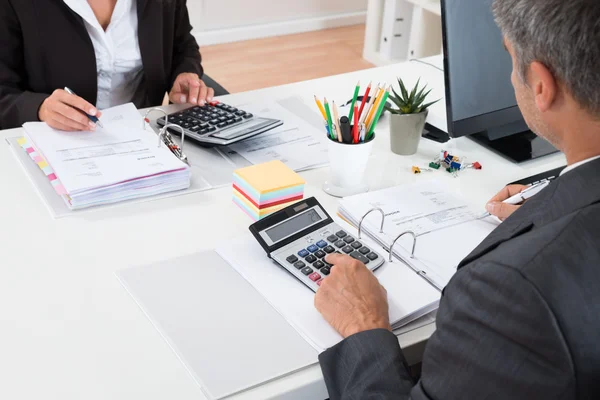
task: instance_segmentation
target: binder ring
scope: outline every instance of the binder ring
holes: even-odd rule
[[[367,212],[361,219],[358,226],[358,239],[361,239],[362,225],[364,220],[370,213],[374,211],[378,211],[381,213],[382,217],[381,225],[379,233],[383,233],[383,228],[385,220],[385,215],[384,211],[380,208],[373,208]]]
[[[161,139],[169,149],[172,152],[179,158],[183,161],[189,164],[183,150],[185,139],[185,131],[180,125],[172,124],[167,124],[159,131],[158,136],[158,147],[160,147]],[[173,140],[167,129],[172,128],[180,130],[181,134],[181,146],[178,146]]]
[[[414,232],[410,231],[407,231],[402,233],[395,239],[390,248],[389,255],[389,262],[393,262],[393,249],[396,243],[402,236],[407,235],[411,235],[413,238],[413,243],[411,255],[411,258],[414,258],[417,236]]]
[[[155,107],[156,108],[152,108],[146,112],[146,113],[143,120],[143,129],[146,130],[146,123],[149,123],[150,121],[148,118],[149,115],[154,112],[159,112],[165,115],[165,125],[169,124],[168,123],[168,113],[161,108]]]

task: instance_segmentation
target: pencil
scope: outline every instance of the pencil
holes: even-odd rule
[[[375,95],[377,92],[378,94],[379,87],[379,83],[376,93],[374,93],[373,94],[370,99],[366,109],[365,112],[360,119],[360,124],[364,123],[375,101],[376,96]]]
[[[328,125],[330,134],[330,138],[334,140],[336,139],[334,130],[333,129],[331,114],[329,104],[326,98],[324,100],[324,105],[326,113],[326,118]]]
[[[339,142],[343,141],[341,132],[339,115],[337,106],[334,101],[333,103],[332,101],[333,108],[334,124],[337,135],[337,138]]]
[[[357,100],[358,94],[360,90],[360,81],[359,81],[356,86],[355,89],[352,102],[351,104],[349,116],[348,117],[351,122],[353,119],[354,108]]]
[[[365,140],[369,140],[373,134],[375,127],[377,124],[382,114],[385,107],[386,102],[390,93],[390,86],[385,92],[380,102],[380,105],[376,115],[373,120],[372,124],[371,124],[367,134]]]
[[[353,133],[354,143],[359,143],[359,137],[358,132],[359,134],[358,125],[359,125],[358,118],[359,113],[358,110],[358,105],[355,105],[354,108],[354,116]]]
[[[368,128],[379,106],[382,97],[385,90],[385,85],[379,89],[375,100],[375,101],[368,114],[365,124],[368,131]]]
[[[319,109],[321,114],[322,114],[324,120],[327,121],[327,118],[325,110],[321,102],[317,97],[315,94],[314,98],[317,105]]]
[[[369,95],[371,89],[371,85],[372,83],[370,82],[366,90],[362,100],[360,108],[358,114],[359,114],[358,116],[359,120],[361,116],[365,106],[367,102],[367,99]]]

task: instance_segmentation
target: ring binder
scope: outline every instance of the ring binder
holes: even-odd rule
[[[151,113],[155,112],[159,112],[165,115],[165,124],[168,124],[168,116],[167,112],[160,108],[158,108],[154,107],[156,108],[151,108],[151,109],[147,111],[143,119],[143,128],[145,131],[146,127],[146,123],[150,123],[150,121],[148,117]]]
[[[180,126],[175,124],[165,124],[163,128],[159,131],[158,136],[159,141],[157,146],[160,146],[161,139],[170,150],[176,156],[182,161],[189,165],[188,159],[183,152],[183,148],[185,139],[185,133],[184,129]],[[168,131],[169,128],[179,129],[181,132],[181,147],[174,142],[171,135]]]
[[[381,213],[382,217],[381,225],[379,233],[383,233],[383,228],[385,220],[385,215],[384,211],[380,208],[376,207],[377,208],[373,208],[366,213],[361,219],[358,225],[358,239],[361,239],[362,225],[362,224],[364,220],[370,213],[374,211],[378,211]]]
[[[183,148],[185,139],[185,133],[184,129],[180,126],[175,124],[168,124],[168,113],[160,108],[153,108],[147,111],[143,119],[143,129],[146,130],[146,124],[151,122],[148,117],[151,113],[155,112],[159,112],[165,116],[165,124],[158,133],[158,139],[159,137],[158,146],[160,147],[161,139],[172,153],[182,161],[189,165],[187,157],[183,152]],[[169,132],[168,133],[168,128],[178,128],[181,132],[181,146],[178,146],[173,140]]]
[[[407,234],[412,236],[413,238],[413,243],[411,255],[411,258],[414,258],[417,236],[414,232],[410,231],[407,231],[402,233],[395,239],[390,247],[389,254],[389,262],[393,262],[393,249],[396,243],[402,236],[407,235]]]

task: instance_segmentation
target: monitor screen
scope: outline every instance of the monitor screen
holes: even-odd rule
[[[520,123],[517,130],[526,128],[521,114],[518,109],[513,87],[511,83],[512,63],[510,56],[503,46],[501,33],[495,22],[491,8],[492,0],[444,0],[442,4],[444,44],[444,64],[445,68],[449,134],[454,137],[483,132],[500,126]],[[508,131],[507,135],[517,133]]]

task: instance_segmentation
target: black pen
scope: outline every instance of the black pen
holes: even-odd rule
[[[85,113],[86,116],[94,123],[102,128],[104,128],[102,124],[98,118],[89,114]],[[72,90],[67,87],[65,87],[64,90],[68,93],[72,95],[76,95]]]
[[[351,144],[352,142],[352,138],[350,122],[348,118],[349,117],[343,116],[340,120],[340,131],[342,138],[343,143],[347,144]]]

